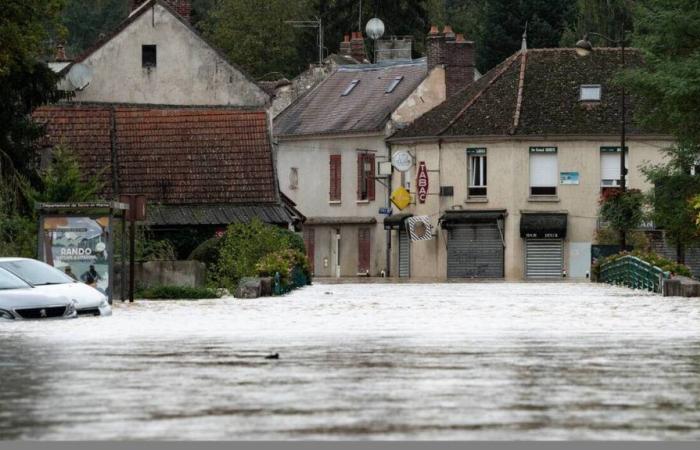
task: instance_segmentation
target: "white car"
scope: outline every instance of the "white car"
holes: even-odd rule
[[[39,292],[31,286],[16,276],[0,268],[0,321],[7,320],[48,319],[72,318],[77,317],[75,303],[64,296]]]
[[[102,316],[108,316],[112,314],[112,309],[106,296],[96,289],[83,283],[79,282],[57,269],[37,260],[21,258],[0,258],[0,268],[13,274],[24,281],[32,287],[34,292],[63,296],[75,302],[75,306],[79,316],[87,315]]]

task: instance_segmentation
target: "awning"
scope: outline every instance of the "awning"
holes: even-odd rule
[[[521,217],[520,226],[521,237],[528,239],[565,239],[567,230],[567,214],[563,213],[523,213]]]
[[[507,211],[505,210],[451,210],[445,212],[441,217],[439,221],[443,229],[444,228],[449,228],[451,225],[461,223],[478,223],[493,222],[505,218]]]
[[[400,229],[404,227],[406,220],[414,215],[410,213],[404,213],[402,214],[396,214],[389,216],[384,219],[384,226],[385,230]]]
[[[365,225],[376,224],[377,221],[375,217],[308,217],[304,224],[307,225]]]

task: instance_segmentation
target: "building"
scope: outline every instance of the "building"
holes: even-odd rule
[[[146,194],[149,204],[149,222],[153,228],[165,230],[195,227],[213,232],[233,222],[248,221],[254,218],[282,226],[296,225],[303,216],[279,193],[273,155],[269,97],[261,87],[200,36],[188,21],[191,8],[188,0],[134,0],[130,16],[111,33],[75,59],[53,66],[62,77],[60,87],[72,94],[70,100],[36,110],[35,118],[46,125],[45,147],[50,150],[54,145],[65,144],[75,152],[83,168],[90,174],[99,174],[105,182],[104,196],[117,199],[121,194]]]
[[[382,208],[390,209],[388,177],[377,171],[380,164],[389,162],[389,150],[384,139],[443,101],[447,93],[468,84],[474,79],[473,42],[468,42],[448,29],[427,59],[406,61],[392,60],[381,63],[339,67],[323,81],[289,106],[274,120],[274,134],[277,141],[277,167],[282,191],[293,200],[307,217],[304,227],[304,235],[316,276],[378,276],[390,270],[387,259],[387,233],[384,229]],[[350,48],[358,40],[355,33],[341,48]]]
[[[414,164],[409,171],[392,179],[393,187],[405,186],[415,193],[416,168],[423,164],[427,169],[429,190],[424,202],[417,200],[399,216],[388,221],[400,229],[392,234],[393,261],[408,266],[405,275],[436,278],[490,278],[511,280],[568,277],[585,279],[590,273],[591,251],[598,225],[598,209],[601,190],[619,186],[620,170],[621,90],[610,81],[620,68],[620,49],[596,49],[590,56],[580,57],[574,49],[528,49],[524,44],[523,49],[470,85],[449,96],[446,101],[388,139],[393,154],[401,152],[409,155]],[[670,137],[642,131],[633,125],[634,99],[628,97],[627,187],[645,190],[649,188],[640,170],[641,164],[663,160],[661,149],[671,144]],[[427,217],[435,231],[433,240],[412,242],[406,238],[405,219],[411,215]],[[639,52],[629,51],[627,64],[642,64]]]

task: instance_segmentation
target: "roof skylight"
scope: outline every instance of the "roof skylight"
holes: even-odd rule
[[[358,79],[353,79],[349,85],[341,95],[341,96],[345,96],[349,95],[358,84],[359,84],[360,80]]]
[[[601,92],[602,90],[601,85],[581,85],[580,90],[580,101],[601,101]]]
[[[396,76],[391,82],[388,87],[387,87],[385,92],[388,93],[392,93],[404,78],[404,76]]]

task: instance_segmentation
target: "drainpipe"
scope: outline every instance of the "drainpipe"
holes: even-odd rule
[[[391,248],[392,250],[391,241],[391,228],[386,231],[386,276],[387,278],[391,276]],[[393,175],[393,169],[392,171],[392,175],[390,175],[387,184],[387,192],[386,207],[391,209],[391,195]],[[388,156],[390,162],[391,160],[392,154],[391,150],[392,148],[390,143],[387,143],[388,151]]]

